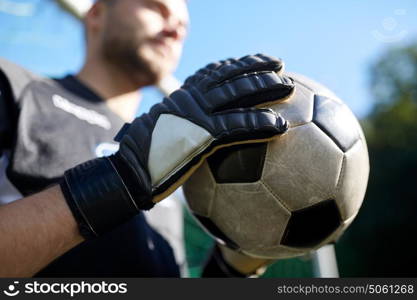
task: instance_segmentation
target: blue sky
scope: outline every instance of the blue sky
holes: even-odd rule
[[[364,117],[373,104],[368,87],[369,67],[387,49],[407,44],[417,38],[417,4],[416,0],[382,1],[373,0],[363,1],[359,0],[341,1],[319,0],[315,1],[265,0],[212,0],[208,1],[196,0],[189,0],[191,20],[190,32],[186,42],[183,57],[175,74],[182,81],[197,69],[212,61],[234,56],[241,56],[251,53],[261,52],[283,58],[286,63],[287,70],[302,73],[326,85],[337,93],[352,109],[360,117]],[[5,57],[39,73],[50,75],[60,75],[78,70],[83,60],[83,42],[81,26],[71,17],[59,9],[52,0],[0,0],[0,56]],[[161,97],[154,89],[150,88],[145,90],[140,111],[145,111]],[[23,15],[16,15],[16,11],[10,9],[15,3],[23,9]]]

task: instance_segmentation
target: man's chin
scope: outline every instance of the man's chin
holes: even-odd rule
[[[139,71],[141,80],[142,81],[142,85],[146,86],[155,85],[159,83],[162,79],[170,74],[171,73],[164,69],[159,66],[151,65],[147,70],[143,70],[143,69]]]
[[[126,60],[124,66],[127,66],[127,70],[131,75],[136,74],[134,76],[136,81],[140,82],[140,85],[143,86],[155,85],[163,78],[168,75],[172,72],[173,68],[172,60],[153,51],[141,51],[137,53],[135,58],[131,57],[130,62]]]
[[[163,61],[158,61],[160,62],[156,63],[149,64],[148,73],[143,75],[148,75],[150,79],[151,77],[152,79],[152,83],[148,84],[150,85],[155,84],[159,82],[164,78],[170,74],[172,73],[172,69],[163,64]]]
[[[171,54],[164,51],[163,50],[156,47],[154,48],[150,47],[150,48],[143,52],[140,56],[148,65],[152,66],[152,69],[154,69],[159,72],[164,73],[171,73],[174,68],[175,63],[172,62],[175,60]]]

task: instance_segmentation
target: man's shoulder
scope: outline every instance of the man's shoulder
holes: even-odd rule
[[[17,79],[26,80],[41,79],[42,77],[28,70],[21,66],[6,59],[0,57],[0,72],[4,73],[7,77],[12,76]]]
[[[28,84],[34,81],[42,80],[41,76],[31,72],[20,66],[14,63],[0,57],[0,75],[1,85],[10,88],[10,91],[13,95],[16,100]]]

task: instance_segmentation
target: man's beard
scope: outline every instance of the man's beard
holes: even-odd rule
[[[104,60],[114,68],[129,76],[141,86],[156,84],[161,78],[161,71],[158,67],[158,62],[154,62],[147,59],[139,51],[146,41],[138,42],[133,38],[129,38],[123,31],[116,33],[113,30],[107,34],[103,41],[102,48],[102,53]]]

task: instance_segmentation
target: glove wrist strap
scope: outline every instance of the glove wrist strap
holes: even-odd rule
[[[79,226],[80,233],[84,238],[89,239],[100,235],[125,222],[135,215],[139,212],[123,181],[117,172],[109,158],[99,158],[86,162],[66,171],[61,182],[61,188],[65,198]]]

